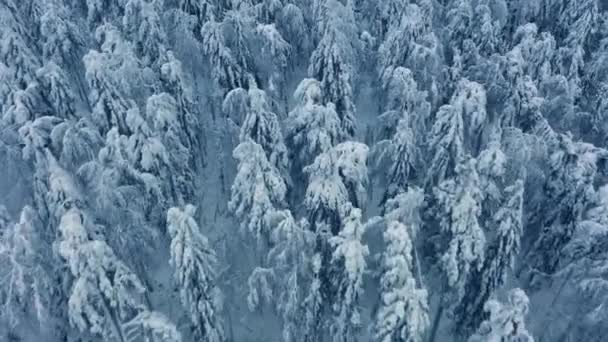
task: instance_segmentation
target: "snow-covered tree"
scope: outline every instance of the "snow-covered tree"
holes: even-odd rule
[[[282,320],[282,336],[284,341],[300,341],[305,335],[302,328],[302,321],[306,316],[303,303],[306,296],[306,283],[312,280],[310,272],[314,240],[314,234],[308,229],[306,220],[296,221],[289,210],[284,210],[276,213],[273,219],[276,223],[276,228],[272,231],[271,242],[272,246],[268,252],[266,259],[266,267],[257,267],[249,278],[250,292],[248,299],[248,303],[252,309],[256,309],[260,306],[262,301],[268,301],[276,310]]]
[[[296,106],[289,114],[287,128],[287,135],[286,139],[288,144],[296,158],[298,166],[310,164],[316,156],[327,151],[344,139],[346,135],[342,130],[340,126],[340,120],[332,103],[323,106],[322,101],[320,84],[317,80],[311,79],[305,79],[300,82],[294,94],[294,98],[297,102]]]
[[[484,201],[482,205],[482,209],[484,214],[492,215],[499,205],[501,198],[501,192],[504,181],[508,160],[501,148],[500,137],[495,137],[481,153],[478,158],[477,169],[481,183],[480,187],[484,196]]]
[[[187,137],[187,145],[185,140],[184,145],[192,148],[199,145],[199,135],[196,131],[200,124],[196,114],[191,85],[187,79],[181,62],[177,59],[172,51],[167,51],[166,56],[166,62],[162,64],[160,70],[161,82],[164,86],[164,90],[173,96],[177,102],[179,112],[178,119],[181,126],[181,130]]]
[[[76,97],[68,80],[64,71],[53,62],[49,62],[37,71],[36,75],[40,83],[43,100],[48,102],[48,105],[51,106],[55,116],[65,118],[74,118],[77,116],[76,111]]]
[[[337,235],[337,230],[341,225],[346,213],[343,212],[344,205],[350,202],[357,206],[363,204],[363,198],[365,187],[367,183],[367,166],[366,166],[368,147],[364,144],[352,142],[344,142],[323,153],[316,157],[314,162],[303,170],[309,175],[309,183],[305,194],[304,205],[307,211],[311,228],[318,232],[325,231]]]
[[[167,203],[162,184],[158,175],[136,168],[135,160],[138,166],[155,168],[159,162],[156,158],[156,150],[152,149],[149,153],[142,153],[146,151],[145,136],[141,145],[137,145],[138,135],[131,137],[119,134],[117,128],[113,128],[106,135],[103,148],[99,150],[96,158],[84,164],[78,168],[78,174],[92,197],[91,206],[99,213],[104,213],[96,217],[106,225],[114,228],[107,233],[108,241],[122,258],[134,263],[131,267],[143,267],[144,258],[133,258],[134,253],[151,253],[161,231],[162,211],[166,210]],[[130,114],[137,116],[137,111]],[[131,128],[136,121],[132,120]]]
[[[497,228],[494,238],[485,252],[485,260],[480,270],[473,270],[472,274],[467,283],[465,296],[458,305],[455,311],[455,331],[462,336],[467,336],[477,328],[484,318],[484,304],[494,295],[495,291],[502,287],[515,266],[515,259],[519,252],[523,233],[523,224],[522,220],[523,210],[523,196],[524,188],[522,180],[518,180],[515,184],[505,189],[505,201],[503,205],[495,214],[492,221]]]
[[[457,164],[465,157],[464,136],[464,124],[462,116],[458,109],[454,106],[450,105],[445,105],[440,108],[436,114],[436,118],[432,128],[429,143],[432,153],[431,163],[429,165],[426,180],[427,185],[439,184],[446,179],[453,175]]]
[[[484,261],[484,252],[486,240],[484,232],[479,223],[481,210],[480,205],[482,194],[479,188],[479,179],[475,167],[475,159],[470,159],[457,166],[455,178],[444,181],[434,189],[435,196],[441,208],[439,215],[441,231],[446,238],[447,244],[446,248],[440,259],[440,264],[446,278],[448,288],[453,292],[452,298],[458,302],[465,294],[465,284],[472,271],[481,269]]]
[[[557,148],[550,156],[548,173],[544,187],[546,198],[545,203],[538,208],[542,213],[536,213],[542,225],[542,229],[536,242],[534,251],[530,258],[530,264],[535,272],[550,275],[557,270],[560,256],[559,252],[571,238],[576,225],[581,219],[585,209],[591,201],[594,195],[593,183],[598,169],[598,164],[605,156],[605,152],[587,143],[573,141],[569,135],[559,135]]]
[[[285,93],[287,69],[292,47],[282,36],[275,24],[259,24],[256,28],[256,33],[260,38],[263,43],[262,48],[262,54],[263,58],[269,61],[268,71],[270,75],[268,82],[268,90],[270,95],[275,98],[273,102],[286,102],[286,98]],[[275,1],[266,1],[262,3],[272,3]],[[274,105],[275,109],[280,106]],[[280,1],[276,3],[280,6]]]
[[[363,293],[363,276],[367,266],[365,258],[369,255],[369,248],[363,243],[362,238],[365,231],[365,226],[361,221],[361,210],[353,207],[345,209],[348,213],[344,220],[343,226],[339,234],[328,240],[334,249],[332,256],[333,271],[331,281],[336,285],[337,295],[332,306],[335,316],[330,326],[330,334],[333,342],[350,341],[355,339],[361,327],[362,321],[361,314],[358,307],[360,299]]]
[[[486,106],[487,102],[485,89],[481,84],[463,79],[458,84],[450,103],[453,106],[461,113],[464,124],[465,134],[465,144],[472,155],[477,155],[482,145],[482,141],[487,117]]]
[[[56,304],[55,284],[53,279],[50,246],[42,230],[42,226],[33,207],[26,206],[22,209],[19,221],[10,227],[6,211],[1,214],[0,226],[0,258],[4,267],[0,273],[3,280],[3,286],[0,292],[0,305],[2,309],[0,320],[14,327],[20,324],[27,324],[27,321],[35,321],[42,327],[47,323],[47,328],[42,328],[40,332],[53,334],[54,319],[53,315],[57,309],[51,306]]]
[[[417,43],[431,30],[429,23],[432,18],[425,17],[422,13],[420,7],[415,4],[407,4],[397,1],[387,1],[378,5],[386,8],[382,10],[388,13],[382,14],[388,22],[386,35],[379,49],[379,59],[380,69],[381,76],[389,67],[406,67],[408,58],[415,48]]]
[[[408,118],[403,118],[399,120],[394,136],[389,140],[380,141],[375,148],[378,152],[380,160],[388,160],[388,168],[386,171],[387,183],[382,200],[383,203],[390,198],[406,190],[408,186],[417,176],[416,170],[420,168],[420,163],[421,153],[415,141],[413,130],[410,126]]]
[[[387,130],[392,131],[396,125],[398,120],[405,117],[409,119],[412,127],[418,132],[417,139],[422,143],[425,139],[425,135],[417,131],[426,131],[426,127],[429,120],[431,108],[427,100],[427,92],[418,89],[418,85],[411,70],[403,67],[388,67],[382,75],[382,86],[386,92],[386,112],[381,115],[381,119]]]
[[[309,272],[312,254],[313,236],[308,229],[306,221],[296,222],[289,211],[282,211],[280,221],[273,233],[272,240],[274,246],[269,252],[268,257],[273,263],[276,276],[283,277],[278,296],[277,307],[282,316],[283,324],[282,336],[285,341],[298,341],[301,337],[301,320],[304,316],[301,310],[301,304],[305,298],[304,285],[310,276]]]
[[[219,1],[211,0],[200,1],[196,0],[179,0],[178,3],[179,9],[186,13],[195,17],[197,21],[197,25],[199,29],[208,21],[215,19],[218,8],[217,3]]]
[[[54,1],[48,3],[43,14],[40,18],[40,34],[42,38],[42,56],[47,60],[51,60],[56,63],[68,65],[73,62],[77,52],[85,44],[83,36],[74,22],[70,20],[69,11],[63,4]]]
[[[299,52],[308,50],[310,43],[309,39],[304,39],[301,37],[305,37],[309,34],[308,29],[308,25],[302,7],[300,7],[294,3],[288,3],[282,8],[280,16],[278,19],[278,26],[283,37],[288,42]]]
[[[214,21],[208,21],[202,26],[201,31],[203,50],[210,60],[211,72],[213,79],[221,89],[221,96],[232,89],[246,86],[248,81],[247,71],[244,66],[240,64],[231,48],[227,45],[223,30],[221,23]]]
[[[322,256],[317,252],[311,259],[311,277],[312,279],[308,288],[308,294],[304,299],[303,303],[304,311],[304,320],[302,330],[303,340],[306,342],[310,342],[317,341],[324,336],[324,327],[323,314],[327,305],[326,300],[322,286]]]
[[[167,213],[167,219],[168,231],[172,238],[171,245],[171,264],[174,269],[174,275],[179,291],[182,304],[189,312],[195,338],[213,342],[224,342],[224,334],[218,306],[219,291],[214,285],[216,256],[207,239],[201,232],[193,216],[196,209],[193,205],[186,205],[184,209],[172,207]]]
[[[286,185],[278,170],[270,163],[260,145],[248,139],[244,141],[236,147],[233,154],[238,163],[238,170],[233,183],[229,208],[240,221],[242,227],[250,232],[256,239],[260,243],[268,241],[271,233],[270,220],[273,214],[283,206],[286,193]]]
[[[223,104],[224,111],[234,117],[239,117],[238,122],[242,122],[240,132],[239,138],[242,142],[250,139],[262,147],[270,163],[280,171],[284,172],[288,167],[287,150],[284,141],[279,120],[276,114],[272,111],[268,101],[266,93],[255,85],[255,81],[251,80],[249,90],[238,88],[231,91],[227,94]]]
[[[16,12],[15,4],[10,5],[6,4],[0,10],[0,16],[3,22],[3,29],[0,38],[2,44],[0,48],[0,61],[10,68],[9,71],[14,80],[23,84],[26,84],[32,80],[36,70],[40,65],[40,57],[36,55],[34,48],[29,42],[26,35],[28,31]]]
[[[421,342],[430,323],[428,314],[429,309],[426,289],[418,287],[414,276],[413,245],[409,228],[404,224],[397,221],[389,221],[383,235],[387,247],[383,254],[382,267],[383,271],[380,281],[381,298],[375,325],[374,340],[384,342],[394,341],[411,342]]]
[[[437,83],[441,75],[442,54],[437,36],[432,30],[433,14],[432,4],[427,0],[414,3],[405,4],[394,1],[384,1],[378,6],[391,6],[391,25],[383,39],[378,50],[379,76],[386,78],[394,68],[403,67],[409,68],[415,76],[417,81],[422,88],[432,92],[431,97],[437,96]]]
[[[146,104],[146,118],[152,123],[150,127],[158,139],[151,147],[155,146],[160,150],[156,153],[165,151],[165,154],[159,159],[163,162],[159,175],[166,179],[170,179],[171,186],[165,190],[168,196],[172,198],[178,202],[183,200],[186,201],[194,197],[194,174],[193,166],[196,164],[194,160],[195,156],[192,150],[190,131],[194,128],[185,124],[189,121],[183,117],[190,115],[180,110],[177,101],[170,95],[165,92],[149,97]]]
[[[484,321],[476,334],[470,337],[468,342],[534,342],[533,338],[526,328],[525,319],[529,309],[529,299],[523,290],[518,288],[510,291],[508,295],[508,299],[507,303],[502,303],[495,300],[488,301],[485,307],[489,314],[488,320]]]
[[[146,320],[141,315],[149,312],[144,303],[142,297],[146,290],[140,280],[124,263],[117,259],[111,248],[103,241],[90,239],[90,233],[86,227],[87,223],[87,215],[75,206],[62,215],[59,230],[61,234],[61,240],[58,247],[58,252],[65,260],[74,279],[68,304],[69,323],[82,331],[87,331],[106,340],[124,341],[134,339],[137,335],[131,337],[129,332],[134,324],[143,327],[141,337],[145,336],[148,329],[158,332],[162,331],[163,341],[176,342],[181,340],[172,323],[165,319],[159,320],[160,314],[148,315]],[[176,332],[170,334],[166,332]]]
[[[486,115],[486,94],[484,88],[480,84],[463,79],[458,84],[457,88],[448,105],[444,105],[438,110],[428,143],[433,154],[426,180],[427,184],[437,184],[453,175],[456,167],[464,157],[466,153],[477,155],[482,145],[482,134],[485,127]]]
[[[124,8],[125,1],[121,0],[85,0],[85,7],[87,10],[87,21],[89,25],[94,28],[106,21],[112,18],[117,18],[122,16]]]
[[[606,246],[608,234],[608,207],[607,202],[608,187],[604,185],[598,189],[596,203],[588,209],[583,220],[577,226],[572,238],[564,248],[561,262],[564,267],[563,271],[556,273],[553,278],[561,289],[554,298],[554,303],[564,308],[564,312],[569,321],[569,325],[558,330],[555,336],[574,337],[572,338],[585,337],[593,341],[599,340],[605,331],[605,327],[602,323],[606,317],[605,307],[608,297],[605,267],[607,260]],[[576,302],[576,307],[570,304]]]
[[[134,44],[135,50],[138,56],[145,65],[151,66],[160,62],[166,48],[167,42],[166,34],[162,26],[161,19],[157,11],[162,9],[157,9],[158,3],[141,0],[130,0],[125,4],[124,15],[122,21],[124,31]]]
[[[323,13],[320,24],[322,36],[310,59],[309,70],[309,76],[321,82],[322,103],[333,102],[341,122],[341,127],[350,136],[354,135],[356,127],[353,83],[356,69],[357,41],[354,31],[354,17],[350,5],[344,5],[337,0],[323,1]]]
[[[100,132],[105,133],[113,127],[118,127],[120,134],[129,133],[125,120],[127,111],[137,105],[127,97],[137,85],[139,77],[139,62],[134,55],[130,45],[121,38],[117,29],[111,25],[107,24],[96,29],[96,34],[102,43],[101,51],[90,50],[83,58],[86,71],[85,77],[90,89],[89,100],[93,109],[92,119],[98,125]],[[127,76],[131,82],[128,86],[124,85]]]

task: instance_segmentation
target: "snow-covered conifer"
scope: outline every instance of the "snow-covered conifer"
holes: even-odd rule
[[[331,102],[335,104],[337,113],[341,121],[341,127],[350,136],[354,135],[356,126],[353,84],[355,75],[356,65],[355,59],[357,52],[356,40],[354,30],[354,16],[350,5],[346,6],[336,0],[329,0],[323,3],[324,14],[321,20],[322,36],[310,59],[309,76],[320,81],[321,85],[323,103]]]
[[[54,63],[69,65],[73,60],[77,52],[84,44],[84,38],[82,34],[75,23],[70,20],[68,8],[56,2],[49,3],[40,19],[40,32],[42,39],[42,56],[47,60],[51,59]]]
[[[166,48],[167,42],[166,34],[163,27],[154,2],[149,2],[142,0],[129,0],[125,6],[123,20],[124,31],[134,44],[135,51],[145,65],[151,66],[160,62]]]
[[[503,184],[506,171],[506,167],[508,162],[504,153],[501,148],[499,137],[495,137],[481,153],[478,158],[477,169],[481,183],[480,186],[485,199],[481,209],[486,213],[494,213],[501,200],[501,189]]]
[[[55,116],[65,118],[76,118],[76,97],[65,74],[66,73],[53,62],[49,62],[37,71],[36,75],[39,80],[43,96],[52,108]]]
[[[479,186],[479,179],[475,167],[475,160],[471,159],[457,165],[455,178],[444,181],[434,189],[435,195],[441,208],[440,217],[440,224],[442,232],[446,237],[447,244],[446,249],[440,259],[442,269],[445,273],[448,287],[453,291],[453,298],[458,302],[464,295],[466,282],[471,272],[482,267],[484,259],[484,252],[486,240],[484,232],[479,223],[479,217],[481,212],[480,203],[482,196]]]
[[[300,82],[294,94],[294,98],[297,102],[296,106],[289,114],[287,128],[287,141],[289,145],[296,157],[298,165],[307,165],[311,163],[316,156],[327,151],[344,139],[346,135],[342,130],[340,126],[340,120],[332,103],[323,106],[322,101],[320,84],[317,80],[311,79],[305,79]]]
[[[327,305],[326,298],[323,293],[322,284],[322,256],[317,252],[311,259],[311,282],[308,288],[308,294],[304,299],[303,303],[304,311],[304,319],[302,333],[305,342],[311,342],[318,341],[324,334],[324,327],[323,314],[324,310]]]
[[[210,64],[212,67],[212,77],[221,89],[221,96],[232,89],[246,86],[248,79],[247,70],[237,60],[232,50],[226,43],[221,23],[214,21],[207,21],[201,29],[203,50],[210,60]]]
[[[241,222],[241,226],[248,231],[261,243],[268,240],[271,233],[270,220],[273,214],[283,206],[286,193],[286,185],[279,172],[269,161],[260,145],[249,139],[244,141],[236,147],[233,154],[238,163],[238,170],[233,183],[229,208]]]
[[[529,309],[529,299],[523,290],[518,288],[510,291],[508,295],[508,299],[507,303],[502,303],[495,300],[488,301],[485,307],[489,314],[489,319],[483,322],[477,333],[469,338],[469,342],[495,341],[508,342],[534,342],[533,338],[526,328],[525,319]]]
[[[438,184],[450,177],[454,174],[456,166],[465,157],[464,136],[464,125],[462,116],[458,109],[452,105],[445,105],[440,108],[436,114],[436,118],[432,128],[429,143],[432,153],[431,163],[429,165],[426,181],[427,185]]]
[[[135,103],[128,98],[133,88],[137,86],[139,77],[139,63],[130,46],[120,37],[120,33],[111,25],[107,24],[96,29],[96,35],[102,43],[101,51],[90,50],[83,58],[86,70],[85,77],[90,89],[89,100],[93,109],[93,120],[99,127],[100,131],[105,133],[113,127],[117,127],[122,134],[127,133],[126,121],[126,114],[130,108],[135,107]],[[132,81],[128,86],[124,84],[127,77]]]
[[[484,305],[495,293],[502,286],[506,283],[507,278],[513,270],[515,265],[515,259],[519,252],[523,233],[522,213],[523,209],[523,194],[524,188],[522,180],[518,180],[515,184],[505,189],[505,200],[503,205],[494,215],[492,222],[497,229],[494,238],[485,252],[485,259],[482,268],[473,272],[467,283],[465,295],[455,310],[455,331],[462,336],[467,336],[477,328],[484,318]]]
[[[250,139],[262,147],[270,163],[280,171],[284,172],[288,166],[287,152],[278,118],[269,105],[266,93],[255,85],[255,81],[250,80],[250,86],[248,91],[239,88],[233,90],[228,93],[223,103],[224,111],[235,117],[240,117],[242,121],[239,138],[242,142]],[[246,111],[242,113],[231,113],[240,110]]]
[[[560,257],[560,253],[555,251],[561,251],[571,238],[576,225],[582,218],[585,209],[594,197],[593,181],[598,169],[598,163],[606,153],[594,146],[586,143],[573,141],[569,135],[558,135],[558,145],[550,156],[549,163],[549,171],[544,188],[546,196],[546,202],[537,209],[543,210],[541,218],[543,227],[536,242],[533,254],[530,258],[530,263],[534,270],[547,274],[551,274],[557,270]]]
[[[314,237],[308,228],[306,220],[296,221],[288,209],[278,213],[276,218],[279,222],[273,232],[272,239],[273,246],[268,253],[268,260],[271,264],[278,281],[276,306],[283,320],[283,327],[282,334],[284,341],[293,342],[300,340],[301,334],[302,319],[304,315],[301,305],[305,297],[304,285],[310,276],[309,272]]]
[[[481,84],[464,79],[459,82],[454,94],[450,102],[461,114],[464,123],[465,131],[465,138],[466,146],[473,155],[477,155],[482,145],[482,134],[484,131],[487,117],[486,106],[487,102],[485,89]]]
[[[386,140],[379,142],[375,148],[379,150],[380,160],[388,160],[388,169],[386,170],[387,184],[382,200],[384,202],[389,199],[406,190],[408,186],[417,176],[416,171],[419,167],[421,154],[419,149],[415,141],[414,134],[409,122],[409,118],[401,118],[398,122],[395,134],[390,140]]]
[[[390,21],[390,30],[386,31],[386,36],[379,49],[379,54],[380,74],[384,74],[386,69],[390,67],[405,67],[408,58],[415,46],[416,42],[420,41],[425,34],[429,33],[430,27],[427,26],[429,18],[425,18],[422,14],[419,6],[415,4],[404,4],[397,1],[385,1],[381,6],[386,6],[389,13],[382,15],[388,18],[384,20]]]
[[[221,314],[218,307],[219,299],[219,291],[214,285],[216,256],[207,239],[201,232],[193,216],[196,209],[193,205],[186,205],[183,210],[175,207],[168,210],[167,215],[168,231],[172,238],[171,245],[171,264],[174,269],[174,275],[179,291],[182,304],[189,312],[195,337],[201,339],[212,342],[224,342],[224,335],[222,323],[220,319]]]
[[[382,342],[396,341],[409,342],[421,342],[429,325],[429,309],[426,289],[418,287],[414,276],[413,243],[411,237],[411,232],[406,225],[397,221],[388,221],[386,230],[383,235],[386,246],[382,261],[382,275],[380,281],[380,307],[376,318],[374,340]]]
[[[304,202],[312,228],[317,232],[329,229],[333,234],[337,234],[337,230],[341,225],[345,214],[343,210],[344,206],[350,202],[357,206],[364,203],[363,198],[365,187],[367,183],[367,159],[368,147],[364,144],[352,142],[344,142],[334,147],[328,151],[316,157],[314,162],[303,170],[309,175],[309,182],[306,192]]]
[[[332,274],[332,280],[335,284],[337,291],[337,296],[334,301],[333,308],[335,316],[330,326],[330,334],[333,342],[351,341],[356,338],[362,323],[361,314],[358,307],[360,299],[363,293],[363,276],[367,266],[365,258],[369,255],[369,250],[362,240],[365,230],[365,226],[361,221],[361,209],[351,207],[343,210],[349,212],[346,216],[340,233],[329,240],[334,249],[332,256],[332,263],[337,270],[337,274]]]
[[[0,305],[2,309],[0,319],[11,326],[22,324],[29,320],[33,320],[42,326],[44,324],[54,324],[52,314],[57,309],[51,306],[55,304],[56,299],[52,271],[53,267],[50,261],[50,246],[42,230],[42,226],[33,207],[26,206],[22,209],[19,222],[10,226],[5,208],[1,206],[0,221],[0,259],[4,266],[0,274],[3,280],[3,286],[0,290]],[[52,331],[50,325],[45,332]]]

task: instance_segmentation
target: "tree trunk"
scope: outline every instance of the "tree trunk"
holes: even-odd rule
[[[441,299],[439,306],[436,316],[434,318],[431,330],[429,336],[429,342],[435,342],[437,332],[443,315],[444,307],[443,301]]]

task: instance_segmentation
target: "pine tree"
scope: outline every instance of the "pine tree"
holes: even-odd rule
[[[404,118],[408,118],[412,127],[417,131],[426,131],[426,127],[429,120],[431,108],[427,100],[427,92],[418,89],[418,85],[411,70],[403,67],[388,67],[384,72],[382,76],[382,86],[386,92],[387,96],[386,100],[387,104],[385,113],[381,115],[381,119],[385,125],[394,127],[399,119]],[[417,133],[417,139],[420,145],[425,141],[425,134]]]
[[[417,176],[416,171],[421,169],[421,150],[425,143],[426,137],[422,132],[426,130],[426,126],[430,112],[430,104],[425,100],[426,92],[417,90],[417,84],[410,70],[402,67],[392,68],[386,69],[382,79],[383,87],[387,92],[387,111],[381,115],[382,129],[379,136],[384,139],[379,141],[374,148],[377,152],[378,168],[387,168],[386,175],[387,187],[382,202],[407,189],[407,185],[410,181],[414,181]]]
[[[353,84],[356,67],[355,60],[357,51],[356,40],[354,36],[353,18],[352,7],[343,5],[336,0],[323,1],[320,28],[322,33],[322,37],[310,58],[309,76],[320,81],[321,85],[323,103],[331,102],[335,104],[336,111],[341,121],[341,127],[349,136],[353,136],[355,132],[355,110]]]
[[[440,259],[441,268],[445,274],[447,282],[447,288],[451,290],[452,294],[451,298],[458,302],[465,294],[465,284],[472,271],[481,269],[485,258],[484,251],[486,240],[484,232],[479,223],[481,192],[478,187],[479,181],[475,166],[475,159],[470,159],[457,166],[455,178],[443,182],[434,190],[435,196],[441,208],[440,225],[442,232],[446,236],[447,244],[446,249]]]
[[[125,6],[123,20],[122,19],[123,29],[134,45],[136,53],[144,65],[151,66],[160,62],[165,51],[167,43],[166,34],[162,26],[161,19],[157,12],[157,8],[158,4],[141,0],[129,0]]]
[[[424,334],[429,325],[427,291],[417,285],[414,275],[413,246],[409,229],[406,225],[397,221],[388,221],[386,230],[383,235],[387,247],[383,254],[382,269],[382,276],[380,280],[381,301],[376,320],[374,340],[383,342],[387,341],[419,342],[423,340]]]
[[[369,253],[369,249],[362,241],[362,237],[365,231],[365,227],[361,220],[361,209],[351,207],[345,209],[348,213],[344,220],[343,227],[338,235],[330,238],[329,242],[334,249],[332,256],[332,263],[337,270],[337,274],[333,274],[332,279],[337,289],[337,297],[334,301],[333,308],[335,316],[330,326],[330,333],[332,340],[336,342],[345,341],[351,341],[355,339],[362,323],[361,315],[358,308],[360,298],[363,293],[363,277],[366,267],[365,259]]]
[[[337,234],[337,228],[341,226],[345,214],[342,210],[345,204],[350,202],[357,206],[363,204],[362,199],[367,181],[367,168],[366,164],[368,148],[365,144],[351,142],[344,142],[334,147],[328,151],[316,157],[314,163],[308,166],[303,171],[309,175],[309,182],[305,196],[304,203],[312,229],[318,232]]]
[[[287,101],[284,90],[286,86],[286,77],[288,64],[292,51],[292,47],[282,36],[275,24],[258,24],[256,28],[256,34],[259,36],[263,43],[261,50],[262,56],[270,62],[269,72],[270,74],[268,82],[268,91],[273,100],[273,109],[284,111],[284,109],[279,107],[277,102],[284,103]],[[272,3],[271,0],[266,2]],[[280,5],[280,3],[275,4]]]
[[[40,34],[42,38],[42,55],[45,60],[50,60],[60,65],[67,65],[74,61],[77,53],[85,44],[83,36],[74,22],[70,20],[68,8],[60,3],[54,1],[49,3],[44,13],[40,18]]]
[[[407,189],[409,184],[417,177],[416,170],[420,168],[420,151],[415,140],[412,128],[410,127],[408,118],[403,118],[398,122],[397,131],[391,140],[380,142],[376,147],[381,155],[380,159],[388,159],[388,170],[386,170],[387,184],[382,200],[382,203]]]
[[[453,175],[457,164],[463,159],[465,154],[464,139],[464,124],[463,119],[457,108],[452,105],[445,105],[440,108],[436,114],[436,118],[432,128],[429,143],[433,152],[426,179],[427,186],[434,184],[439,184]]]
[[[254,236],[259,244],[269,240],[271,232],[270,220],[275,212],[283,206],[286,193],[286,186],[279,172],[268,160],[261,146],[250,140],[245,140],[235,148],[233,155],[239,164],[237,174],[233,183],[229,208],[239,220],[243,229],[247,230]]]
[[[470,337],[469,342],[494,341],[517,342],[534,342],[533,338],[527,330],[525,324],[525,317],[528,312],[529,306],[529,300],[524,291],[518,288],[509,292],[507,304],[501,303],[495,300],[489,300],[485,307],[490,316],[489,319],[483,322],[477,333]]]
[[[404,4],[397,1],[388,1],[378,6],[386,6],[389,13],[382,15],[388,18],[384,20],[390,21],[390,29],[386,30],[386,35],[379,49],[379,54],[380,74],[383,76],[388,68],[405,67],[411,68],[408,64],[408,58],[416,48],[417,43],[423,40],[426,34],[430,33],[431,27],[428,25],[430,18],[424,16],[419,6],[415,4]]]
[[[508,163],[507,158],[503,151],[498,137],[494,137],[492,141],[488,144],[487,148],[482,151],[478,157],[477,170],[481,182],[480,187],[484,196],[484,201],[482,205],[482,211],[484,216],[491,215],[495,212],[500,204],[502,194],[501,193],[506,172],[506,168]]]
[[[121,134],[125,134],[129,132],[126,126],[125,118],[127,111],[137,105],[127,97],[135,85],[123,85],[125,76],[130,76],[133,81],[138,80],[139,62],[134,55],[130,45],[122,39],[117,29],[111,25],[107,24],[96,29],[96,36],[103,44],[100,52],[92,50],[83,57],[86,71],[85,77],[90,89],[89,100],[93,108],[92,119],[99,128],[100,132],[105,133],[116,126]]]
[[[117,18],[122,16],[124,8],[125,1],[121,0],[86,0],[85,8],[87,9],[87,21],[90,27],[96,27],[104,22],[109,19],[113,18]]]
[[[153,145],[166,152],[161,159],[163,161],[162,168],[159,172],[159,176],[170,180],[170,185],[169,189],[165,189],[165,193],[176,202],[185,201],[194,198],[194,174],[193,165],[195,165],[193,150],[189,149],[191,141],[190,134],[192,127],[183,125],[186,120],[182,117],[189,114],[180,111],[177,101],[170,95],[165,92],[149,97],[146,104],[146,119],[151,122],[151,129],[159,140]]]
[[[250,79],[250,88],[246,91],[240,88],[234,89],[227,94],[223,104],[224,111],[234,117],[242,117],[242,122],[239,137],[240,141],[245,141],[249,139],[260,145],[264,150],[269,162],[281,172],[285,172],[288,167],[287,151],[284,141],[283,136],[278,118],[276,114],[272,112],[265,92],[257,88],[254,81]]]
[[[208,21],[201,27],[201,33],[204,53],[209,57],[212,68],[212,76],[217,85],[220,87],[222,96],[232,89],[246,86],[248,79],[247,71],[244,67],[236,58],[231,48],[227,44],[222,29],[222,24],[214,21]]]
[[[523,209],[523,181],[518,180],[515,184],[505,189],[506,199],[504,204],[494,215],[493,222],[497,229],[495,237],[485,252],[485,259],[481,269],[473,271],[467,283],[465,296],[458,305],[456,309],[455,331],[461,336],[467,336],[476,329],[485,317],[484,305],[506,282],[507,278],[513,270],[515,265],[515,259],[519,252],[523,233],[522,213]]]
[[[550,275],[558,269],[560,254],[554,251],[560,251],[571,238],[576,225],[581,219],[585,209],[593,197],[594,190],[592,185],[597,171],[598,161],[603,152],[591,145],[579,142],[574,142],[568,135],[559,135],[557,149],[550,155],[548,175],[544,188],[546,195],[546,201],[539,209],[544,211],[541,223],[543,227],[535,244],[534,253],[531,257],[530,263],[534,271]]]
[[[64,71],[53,62],[49,62],[41,68],[37,70],[36,75],[40,82],[42,97],[42,101],[46,101],[52,109],[55,116],[65,118],[70,118],[72,119],[77,117],[76,110],[76,97],[72,89]]]
[[[565,312],[571,320],[567,328],[562,333],[566,336],[585,336],[594,341],[600,339],[605,329],[602,323],[606,317],[604,306],[608,297],[606,289],[606,281],[603,275],[608,255],[605,247],[608,241],[608,211],[607,200],[608,187],[604,185],[598,189],[596,202],[588,209],[583,220],[577,226],[572,238],[565,247],[562,253],[564,270],[554,276],[562,290],[555,296],[553,302],[566,308]],[[569,305],[573,300],[577,303],[576,307]]]
[[[142,336],[152,327],[155,332],[162,331],[163,341],[172,342],[182,341],[173,324],[165,319],[160,320],[161,314],[157,313],[150,313],[142,302],[141,296],[145,293],[145,288],[136,275],[130,271],[126,265],[117,259],[110,247],[104,242],[100,240],[91,240],[85,224],[87,219],[85,214],[76,207],[70,209],[62,216],[59,228],[62,236],[59,246],[59,254],[66,260],[74,280],[68,304],[68,310],[70,323],[82,331],[88,331],[106,340],[126,341],[134,338],[130,332],[134,326],[141,326]]]
[[[308,288],[308,294],[304,299],[303,303],[304,309],[304,324],[302,333],[305,342],[310,342],[317,341],[324,336],[323,327],[324,329],[323,315],[326,305],[326,297],[323,292],[322,285],[322,276],[321,272],[322,266],[322,257],[319,253],[315,253],[312,258],[311,263],[311,277],[312,279]]]
[[[282,336],[284,341],[298,341],[305,337],[302,328],[302,321],[306,316],[303,303],[306,295],[305,284],[311,280],[310,270],[314,241],[314,234],[308,229],[306,220],[296,221],[289,210],[284,210],[276,213],[272,220],[277,222],[271,237],[271,246],[266,257],[266,267],[257,267],[249,278],[250,292],[247,299],[251,309],[257,309],[265,301],[274,306],[282,321]]]
[[[28,321],[37,322],[41,328],[41,333],[54,334],[55,323],[53,315],[56,308],[52,307],[56,302],[55,284],[53,279],[50,249],[48,242],[43,234],[41,222],[36,218],[37,214],[33,207],[25,206],[21,212],[19,222],[11,224],[5,208],[1,206],[0,230],[0,259],[5,266],[1,273],[4,285],[0,291],[0,304],[3,308],[0,320],[9,326],[15,327]]]
[[[187,141],[183,141],[184,145],[192,148],[200,145],[199,136],[195,129],[200,127],[200,123],[196,115],[195,108],[195,104],[193,99],[192,88],[187,80],[184,72],[182,63],[177,59],[172,51],[167,51],[166,56],[166,62],[160,66],[160,78],[165,90],[174,97],[177,103],[179,113],[178,120],[181,126],[180,131],[187,136]]]
[[[308,51],[310,43],[308,35],[308,24],[304,14],[303,9],[294,3],[287,3],[282,9],[278,21],[278,27],[284,39],[299,52]]]
[[[167,219],[168,231],[172,238],[171,245],[171,264],[174,268],[174,276],[179,290],[182,306],[188,309],[193,326],[195,338],[213,342],[219,342],[224,341],[224,334],[217,303],[218,291],[214,284],[216,258],[215,253],[211,248],[207,239],[201,232],[193,217],[196,208],[191,205],[186,205],[185,209],[171,208],[167,213]]]
[[[300,83],[294,93],[294,97],[297,102],[296,107],[289,113],[286,140],[297,161],[297,165],[309,165],[317,155],[326,152],[343,140],[346,135],[342,130],[340,126],[340,120],[332,103],[324,106],[321,102],[321,91],[320,84],[317,80],[311,79],[304,79]]]

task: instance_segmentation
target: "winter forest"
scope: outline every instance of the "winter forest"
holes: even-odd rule
[[[0,0],[0,342],[601,342],[608,333],[608,0]]]

